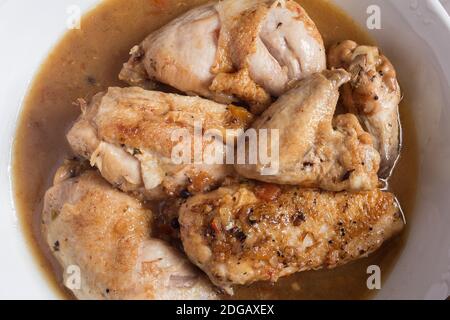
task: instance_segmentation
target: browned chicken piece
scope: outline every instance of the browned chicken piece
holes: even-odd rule
[[[271,103],[271,96],[279,96],[286,90],[290,82],[300,79],[326,68],[326,57],[322,38],[314,23],[300,5],[290,0],[226,0],[193,9],[147,37],[142,43],[131,50],[131,58],[125,65],[119,77],[133,85],[145,85],[150,79],[164,83],[192,95],[200,95],[221,102],[244,101],[250,104],[253,112],[260,113]]]
[[[80,299],[167,299],[172,300],[183,299],[216,299],[217,295],[213,286],[182,254],[164,242],[152,237],[152,212],[136,199],[115,189],[100,176],[96,171],[90,170],[81,173],[74,169],[74,164],[68,164],[59,170],[53,187],[46,193],[43,214],[43,234],[54,255],[62,267],[65,279],[65,284],[69,286],[75,296]],[[81,279],[73,280],[78,274]],[[75,173],[81,175],[74,178]]]
[[[208,274],[213,283],[232,294],[232,285],[246,285],[258,281],[276,281],[281,277],[298,272],[323,268],[334,268],[366,256],[376,250],[387,240],[401,231],[404,224],[393,194],[377,190],[358,193],[338,193],[318,191],[286,186],[241,184],[233,187],[221,188],[208,194],[198,195],[190,199],[180,210],[181,235],[185,251],[192,262]]]
[[[362,124],[373,137],[374,144],[381,156],[380,177],[385,178],[389,177],[400,153],[401,137],[401,132],[399,114],[399,104],[401,100],[401,91],[396,76],[396,72],[392,64],[381,52],[378,47],[361,46],[352,41],[347,40],[333,46],[328,52],[328,63],[330,68],[344,68],[351,73],[351,81],[342,87],[342,101],[347,110],[358,116]]]
[[[271,154],[274,162],[270,164],[262,162],[259,156],[255,165],[249,161],[253,149],[248,140],[246,149],[247,157],[246,164],[238,164],[234,166],[238,173],[247,178],[272,183],[294,185],[305,187],[319,188],[329,191],[368,191],[376,188],[378,184],[379,154],[373,146],[370,135],[364,131],[354,115],[350,114],[334,116],[339,94],[339,87],[349,80],[349,74],[341,69],[315,74],[297,83],[292,89],[282,96],[255,121],[252,126],[260,135],[261,129],[268,129],[270,138],[265,151],[260,149],[265,147],[258,144],[259,153]],[[277,131],[279,136],[279,143],[272,144],[272,136]]]
[[[217,159],[223,159],[225,164],[226,148],[224,142],[217,139],[203,139],[198,143],[193,139],[211,130],[217,130],[225,139],[235,139],[238,131],[224,132],[228,129],[245,129],[252,116],[244,109],[231,105],[227,106],[197,97],[189,97],[153,91],[146,91],[140,88],[110,88],[107,93],[101,93],[95,96],[89,106],[82,102],[82,114],[68,134],[68,141],[76,154],[90,160],[91,164],[97,167],[105,179],[123,191],[144,195],[146,199],[158,199],[167,196],[176,196],[181,192],[188,191],[192,193],[206,191],[219,184],[229,175],[233,173],[232,166],[211,161]],[[191,150],[184,148],[176,148],[191,145]],[[202,125],[197,133],[196,124]],[[181,157],[173,157],[174,152]],[[207,150],[213,150],[210,155]]]

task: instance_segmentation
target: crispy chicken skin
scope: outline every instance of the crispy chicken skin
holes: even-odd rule
[[[227,138],[225,129],[245,129],[252,116],[244,109],[231,105],[227,106],[197,97],[189,97],[135,88],[110,88],[107,93],[101,93],[95,96],[89,106],[82,101],[82,115],[69,132],[67,136],[69,143],[76,154],[90,160],[91,164],[97,167],[106,180],[124,191],[143,195],[147,199],[160,199],[167,195],[176,196],[182,191],[186,189],[194,193],[208,190],[221,183],[225,177],[233,173],[232,167],[205,161],[200,164],[195,164],[194,137],[196,122],[202,125],[201,130],[218,130],[224,138],[235,139],[233,131]],[[200,152],[204,161],[209,155],[208,150],[218,150],[216,154],[223,158],[226,151],[224,143],[215,139],[203,139]],[[191,143],[192,149],[188,161],[180,164],[173,161],[172,153],[176,151],[176,147],[180,142]],[[178,129],[184,129],[187,137],[182,138],[174,135]]]
[[[213,283],[232,294],[232,285],[244,285],[263,280],[277,281],[278,278],[302,271],[324,268],[333,268],[366,256],[379,248],[383,242],[400,232],[403,227],[403,221],[393,195],[379,190],[357,193],[338,193],[318,191],[286,186],[241,184],[216,190],[208,194],[197,195],[182,206],[180,213],[181,235],[184,248],[191,261],[207,273]]]
[[[54,255],[64,269],[64,277],[71,273],[68,268],[74,266],[79,268],[81,279],[80,287],[71,287],[75,296],[80,299],[216,299],[217,295],[210,283],[182,254],[162,241],[152,238],[152,212],[134,198],[113,188],[94,170],[83,171],[79,177],[73,177],[78,173],[75,164],[67,164],[57,172],[54,186],[46,193],[43,214],[43,234]]]
[[[339,87],[350,79],[350,75],[346,71],[340,69],[315,74],[295,84],[292,89],[282,96],[255,121],[252,126],[258,132],[262,129],[268,129],[271,133],[278,129],[279,137],[278,149],[272,149],[272,140],[267,145],[267,154],[279,153],[278,171],[270,172],[265,172],[268,168],[267,163],[261,163],[259,157],[257,164],[238,164],[234,166],[238,173],[247,178],[271,183],[295,185],[306,187],[319,188],[329,191],[368,191],[377,187],[378,182],[379,154],[373,146],[370,135],[364,131],[354,115],[349,114],[334,116],[339,95]],[[247,141],[247,159],[252,149]]]
[[[345,68],[352,76],[351,81],[342,87],[342,101],[347,110],[358,116],[363,125],[373,137],[374,144],[381,156],[381,163],[379,175],[383,178],[387,178],[391,172],[399,155],[400,150],[401,132],[398,106],[401,100],[401,91],[396,76],[396,72],[392,64],[381,52],[378,47],[362,46],[352,41],[348,40],[337,44],[330,48],[328,55],[328,64],[330,68]]]
[[[326,57],[322,38],[315,25],[301,6],[294,1],[288,0],[225,0],[214,4],[210,4],[193,9],[147,37],[142,43],[131,50],[131,59],[125,64],[119,78],[133,85],[145,85],[150,79],[170,85],[186,93],[200,95],[220,102],[245,101],[251,105],[253,112],[260,113],[271,103],[271,96],[279,96],[285,91],[291,81],[297,80],[326,68]]]

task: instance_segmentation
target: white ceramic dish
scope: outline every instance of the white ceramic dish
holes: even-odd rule
[[[382,28],[371,32],[398,69],[400,80],[409,98],[419,140],[420,174],[415,210],[409,222],[411,226],[409,239],[393,271],[376,298],[401,299],[447,298],[450,294],[450,187],[450,61],[450,19],[442,4],[450,6],[450,0],[423,0],[335,0],[338,4],[358,22],[365,25],[368,15],[366,11],[371,4],[381,7]],[[14,136],[17,119],[23,99],[36,71],[52,47],[66,30],[67,8],[76,2],[84,12],[100,0],[39,0],[0,0],[0,39],[2,46],[0,53],[0,105],[1,109],[0,124],[0,299],[51,299],[57,297],[38,268],[24,238],[14,207],[11,185],[11,146]]]

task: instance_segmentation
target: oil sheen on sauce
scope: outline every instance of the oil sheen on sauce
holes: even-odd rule
[[[130,48],[141,41],[150,33],[185,11],[207,1],[201,0],[178,1],[174,0],[105,0],[83,17],[80,30],[69,30],[51,52],[42,65],[32,84],[22,109],[14,144],[13,163],[15,200],[28,241],[43,272],[62,298],[73,298],[62,286],[61,276],[62,272],[48,250],[40,231],[40,217],[45,191],[50,187],[56,169],[71,153],[64,136],[80,111],[72,102],[81,97],[88,100],[96,93],[104,90],[110,86],[125,86],[117,78],[122,65],[127,60]],[[282,279],[275,284],[259,283],[246,287],[237,288],[234,298],[239,299],[360,299],[369,297],[372,293],[366,288],[367,267],[374,264],[381,267],[383,282],[387,278],[401,250],[408,233],[408,227],[401,236],[389,242],[380,250],[369,257],[337,269],[306,272]],[[406,103],[400,105],[404,135],[402,157],[390,182],[390,190],[396,194],[408,219],[408,213],[413,211],[414,197],[416,190],[417,162],[416,158],[416,134]],[[318,26],[327,47],[336,41],[351,39],[363,44],[375,44],[372,39],[344,13],[326,0],[299,0]]]

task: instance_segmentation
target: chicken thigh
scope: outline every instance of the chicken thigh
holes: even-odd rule
[[[224,143],[226,139],[235,139],[238,133],[235,129],[244,129],[252,117],[245,109],[229,105],[224,105],[196,97],[189,97],[153,91],[146,91],[140,88],[110,88],[107,93],[102,93],[95,96],[89,106],[81,100],[83,113],[67,135],[68,141],[76,154],[90,160],[91,164],[97,167],[105,179],[123,191],[139,194],[150,200],[162,198],[167,195],[176,196],[186,190],[192,193],[205,191],[221,183],[228,175],[233,174],[232,166],[225,164],[226,147]],[[208,139],[202,135],[214,129],[224,140]]]
[[[234,166],[238,173],[247,178],[272,183],[295,185],[306,187],[319,188],[330,191],[340,191],[345,190],[352,191],[371,190],[377,187],[378,183],[377,173],[379,166],[380,156],[373,146],[370,135],[362,129],[356,117],[351,114],[334,116],[339,94],[339,87],[350,79],[350,75],[345,71],[341,69],[315,74],[297,83],[292,89],[282,96],[271,106],[253,123],[252,127],[259,135],[262,129],[271,130],[270,140],[266,146],[258,144],[258,157],[256,164],[249,161],[253,152],[249,141],[245,150],[247,155],[245,164],[238,163]],[[269,164],[261,161],[261,151],[272,156],[273,163]],[[277,136],[279,141],[273,141]],[[267,146],[267,151],[261,149]]]
[[[65,283],[78,299],[167,299],[171,300],[182,299],[216,299],[217,295],[213,287],[205,277],[176,250],[160,240],[152,238],[152,212],[143,206],[141,202],[113,188],[95,171],[91,170],[78,172],[75,164],[67,164],[57,172],[54,186],[46,193],[43,214],[43,234],[54,255],[64,269]],[[73,278],[77,269],[79,280]]]
[[[351,81],[342,87],[342,101],[347,110],[357,115],[363,125],[372,136],[376,147],[381,156],[380,177],[385,178],[389,177],[400,153],[401,135],[399,112],[399,104],[401,100],[401,91],[396,76],[396,72],[392,64],[380,51],[377,47],[361,46],[352,41],[348,40],[333,46],[328,52],[328,63],[330,68],[344,68],[351,73]]]
[[[167,84],[189,94],[194,94],[213,99],[219,102],[244,101],[251,105],[253,112],[260,113],[271,103],[271,96],[279,96],[285,91],[289,83],[326,69],[326,57],[322,38],[314,23],[300,5],[291,0],[225,0],[193,9],[150,35],[140,45],[132,48],[130,60],[125,64],[119,78],[133,85],[142,85],[150,79]]]
[[[276,281],[281,277],[298,272],[323,268],[333,268],[366,256],[376,250],[387,240],[401,231],[404,224],[394,196],[377,189],[369,192],[353,193],[342,192],[338,193],[318,191],[286,186],[242,184],[216,190],[210,193],[195,196],[182,206],[180,213],[181,235],[184,248],[191,261],[207,273],[213,283],[232,294],[232,285],[245,285],[258,281]]]

